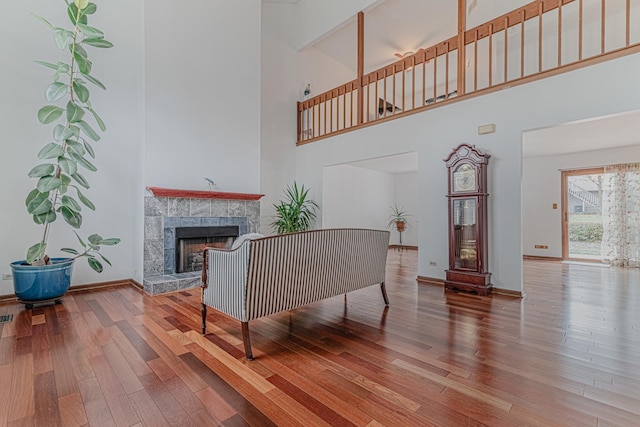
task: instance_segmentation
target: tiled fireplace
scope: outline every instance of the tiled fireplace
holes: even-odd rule
[[[260,195],[239,193],[226,193],[206,191],[192,191],[152,188],[147,189],[153,194],[144,198],[144,261],[143,284],[144,291],[150,294],[157,294],[200,286],[201,269],[176,274],[176,228],[189,235],[189,229],[216,229],[223,230],[236,229],[238,235],[259,231],[260,207]]]

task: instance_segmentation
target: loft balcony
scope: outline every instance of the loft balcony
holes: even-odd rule
[[[640,52],[640,0],[537,0],[469,29],[466,28],[467,9],[465,0],[458,0],[458,32],[447,39],[402,56],[399,60],[368,73],[364,73],[364,27],[366,16],[360,11],[357,21],[357,78],[297,104],[297,145],[306,144],[338,134],[392,120],[505,88],[526,83],[634,53]]]

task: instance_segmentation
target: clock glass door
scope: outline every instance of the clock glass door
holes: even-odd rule
[[[476,225],[477,221],[476,214],[476,204],[477,202],[475,198],[465,198],[463,199],[456,199],[452,200],[452,208],[454,231],[454,250],[455,268],[470,269],[477,270],[477,237]]]

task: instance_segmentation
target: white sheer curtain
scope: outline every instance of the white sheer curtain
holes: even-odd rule
[[[627,267],[640,267],[640,163],[631,163],[605,166],[602,203],[603,227],[602,254],[613,265]]]

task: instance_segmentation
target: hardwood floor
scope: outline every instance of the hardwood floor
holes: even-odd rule
[[[501,426],[505,425],[640,426],[640,271],[539,261],[525,261],[525,300],[500,296],[486,297],[444,293],[442,287],[416,284],[417,251],[389,252],[387,288],[391,305],[385,308],[377,285],[339,298],[335,298],[250,323],[255,361],[244,359],[240,323],[210,310],[207,337],[200,336],[199,290],[151,297],[124,286],[66,295],[63,304],[28,310],[17,304],[0,304],[0,315],[14,314],[13,322],[0,324],[0,425],[74,426],[147,425],[243,426],[296,425],[374,426],[385,425]]]

